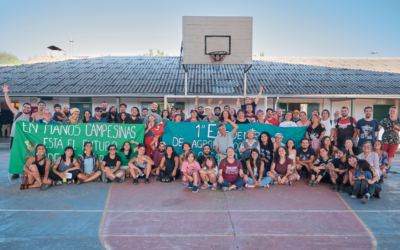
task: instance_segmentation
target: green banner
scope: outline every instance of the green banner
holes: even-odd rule
[[[163,129],[167,132],[163,135],[163,141],[168,145],[173,145],[177,153],[179,154],[183,153],[182,146],[184,142],[188,142],[192,145],[192,149],[196,154],[197,156],[202,155],[203,145],[207,144],[211,146],[214,157],[215,153],[213,145],[214,139],[217,135],[218,131],[217,127],[220,123],[202,122],[175,123],[168,121]],[[300,141],[305,135],[307,127],[292,127],[286,128],[278,127],[273,125],[256,123],[252,123],[250,124],[240,124],[237,132],[234,138],[234,144],[237,155],[240,155],[238,150],[242,141],[246,139],[246,133],[251,129],[253,129],[257,138],[262,132],[267,131],[273,138],[277,132],[283,134],[283,141],[285,144],[288,139],[293,139],[295,143],[296,148],[300,147]],[[225,124],[227,131],[232,131],[233,127],[229,124]]]
[[[24,166],[29,157],[34,155],[35,149],[38,144],[44,144],[47,149],[47,157],[54,163],[58,156],[62,155],[65,147],[72,146],[75,150],[75,157],[83,153],[83,146],[85,142],[90,141],[93,145],[93,152],[99,155],[100,162],[104,156],[108,154],[107,147],[111,144],[116,145],[118,150],[121,148],[124,142],[133,140],[140,143],[143,142],[145,128],[144,125],[132,124],[116,124],[94,123],[75,124],[63,125],[51,125],[27,122],[23,121],[16,122],[15,134],[10,157],[10,163],[9,172],[15,174],[22,174]]]

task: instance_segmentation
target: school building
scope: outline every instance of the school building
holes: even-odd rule
[[[222,106],[229,105],[236,108],[236,101],[239,96],[257,97],[259,86],[263,86],[263,93],[257,108],[281,108],[287,110],[303,110],[310,114],[315,107],[320,110],[327,109],[332,112],[348,105],[354,118],[359,119],[364,116],[363,110],[367,105],[374,108],[374,118],[379,120],[388,116],[388,107],[393,106],[400,108],[399,96],[400,92],[400,58],[254,58],[252,66],[244,75],[247,65],[222,65],[219,72],[214,71],[212,65],[188,65],[182,66],[180,57],[111,56],[99,57],[41,57],[31,63],[18,66],[0,66],[0,84],[9,84],[11,100],[17,108],[24,102],[30,102],[35,109],[39,100],[44,100],[51,109],[55,103],[79,108],[82,116],[84,110],[92,110],[106,100],[110,106],[117,106],[121,103],[126,103],[129,111],[134,105],[140,109],[154,102],[159,103],[159,111],[163,110],[167,102],[173,105],[175,97],[179,107],[189,110],[194,108],[194,96],[200,96],[199,105],[206,106],[208,99],[213,99],[211,106],[216,106],[219,100],[223,100]],[[7,109],[3,94],[0,98],[2,110]]]

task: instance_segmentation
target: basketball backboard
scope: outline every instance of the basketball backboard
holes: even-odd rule
[[[218,51],[227,51],[226,56],[220,64],[252,64],[252,37],[253,17],[211,17],[189,16],[183,16],[183,51],[182,64],[212,64],[212,60],[210,58],[210,53]]]

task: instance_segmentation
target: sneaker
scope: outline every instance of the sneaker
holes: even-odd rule
[[[308,186],[313,186],[314,182],[315,181],[311,180],[310,181],[308,184]]]
[[[318,181],[314,181],[313,184],[314,188],[315,187],[319,186],[319,182]]]
[[[286,185],[290,185],[291,187],[292,183],[293,182],[289,181],[284,184]]]
[[[201,188],[201,189],[205,189],[209,188],[209,187],[208,183],[204,183]]]
[[[355,195],[351,195],[351,198],[356,199],[358,197]]]
[[[139,179],[135,178],[133,180],[133,185],[137,185],[138,184],[138,180]]]
[[[97,182],[101,182],[101,178],[99,176],[96,180]]]
[[[277,181],[273,181],[272,180],[271,185],[278,185],[280,183]]]
[[[157,181],[161,181],[161,179],[158,175],[155,179]]]
[[[171,181],[175,181],[175,177],[173,177],[172,176]]]
[[[217,184],[213,184],[211,190],[215,191],[216,189],[217,191]]]
[[[83,183],[83,181],[79,179],[78,180],[76,183],[77,185],[81,185],[79,184]]]
[[[63,184],[62,181],[54,181],[53,183],[53,187],[54,186],[62,185]]]
[[[229,191],[229,187],[224,187],[226,186],[222,187],[222,191],[225,192]]]
[[[380,193],[375,193],[375,197],[381,199],[381,193],[379,192]]]
[[[236,189],[236,190],[240,190],[240,191],[244,190],[244,186],[240,186],[242,187]]]
[[[189,182],[188,184],[188,188],[193,188],[193,182]]]
[[[262,187],[266,188],[269,188],[269,184],[267,184]]]
[[[332,185],[332,191],[334,192],[338,192],[339,191],[338,186],[336,183]]]
[[[11,178],[12,179],[17,179],[21,176],[18,174],[13,174]]]
[[[361,199],[361,200],[363,203],[367,203],[370,197],[370,196],[366,194],[367,195],[364,195]]]
[[[198,191],[198,187],[196,184],[194,187],[193,185],[192,193],[197,193]]]
[[[255,185],[247,184],[244,186],[247,188],[251,188],[251,189],[255,187],[253,186]]]
[[[384,177],[381,176],[379,182],[379,184],[383,184],[384,182]]]
[[[149,178],[145,178],[145,184],[149,184],[150,182]]]
[[[343,184],[341,184],[339,188],[339,192],[344,193],[345,191],[345,185]]]
[[[122,183],[122,179],[118,177],[115,177],[114,181],[116,181],[118,183]]]
[[[42,184],[40,188],[40,190],[44,190],[48,188],[50,186],[47,184]]]
[[[106,178],[105,181],[105,183],[111,183],[113,181],[109,178]]]

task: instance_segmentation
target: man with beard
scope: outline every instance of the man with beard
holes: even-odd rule
[[[264,120],[265,123],[271,124],[277,126],[279,126],[277,119],[276,120],[273,116],[273,112],[272,108],[268,108],[266,112],[267,115],[265,119]]]
[[[158,104],[154,103],[153,102],[151,110],[151,114],[155,117],[155,124],[158,124],[162,122],[162,118],[161,116],[157,114],[158,106]],[[147,114],[144,119],[144,124],[147,124],[148,120],[148,118],[150,114]]]
[[[133,122],[131,123],[138,124],[142,124],[143,122],[141,118],[140,117],[139,109],[137,107],[133,107],[131,110],[131,115],[130,117]]]
[[[197,157],[197,160],[196,160],[199,164],[202,169],[204,166],[206,157],[211,155],[211,148],[208,144],[204,144],[206,145],[203,145],[203,155],[199,155],[201,156]],[[215,157],[213,156],[215,161],[216,161]]]
[[[205,122],[210,122],[215,123],[219,122],[219,117],[218,117],[214,115],[212,115],[211,109],[212,108],[208,106],[205,108],[206,112],[206,116],[204,117],[202,121]]]
[[[152,150],[152,157],[154,164],[152,167],[151,173],[152,175],[156,175],[157,169],[158,169],[162,159],[165,155],[166,146],[165,142],[161,142],[157,145],[159,146],[157,148],[156,145],[158,142],[159,136],[156,136],[153,141],[150,145]]]
[[[95,115],[88,120],[88,123],[107,123],[107,120],[106,119],[102,117],[102,108],[100,107],[96,107],[95,109],[95,113],[94,113]]]
[[[67,118],[70,116],[70,107],[68,105],[64,105],[63,110],[63,112]]]
[[[6,103],[11,112],[14,114],[14,123],[12,124],[10,136],[10,150],[11,150],[13,142],[15,130],[16,123],[19,121],[28,121],[32,123],[33,119],[29,114],[31,110],[31,104],[29,103],[24,103],[22,106],[22,112],[20,112],[13,106],[10,98],[8,94],[10,90],[7,84],[4,84],[2,87],[3,92],[4,92]],[[11,179],[15,179],[19,178],[19,174],[13,174]]]
[[[327,166],[332,183],[332,190],[335,192],[344,192],[345,185],[347,184],[349,177],[347,170],[346,163],[348,154],[349,154],[347,149],[343,148],[338,151],[337,155],[337,159],[335,159],[328,163]]]
[[[107,109],[108,105],[109,104],[105,101],[104,100],[101,104],[102,112],[101,116],[104,118],[106,118],[108,115]]]
[[[253,112],[252,106],[253,105],[249,104],[246,106],[246,110],[247,114],[246,112],[245,117],[246,118],[251,122],[249,123],[254,123],[256,122],[258,118]]]
[[[251,105],[252,106],[252,110],[255,111],[256,109],[256,107],[262,94],[263,88],[264,87],[260,86],[260,91],[258,95],[254,101],[253,103],[250,97],[246,97],[243,105],[240,104],[240,100],[241,98],[240,96],[237,100],[237,107],[243,109],[244,111],[247,107],[247,105]]]
[[[314,159],[316,155],[314,150],[310,145],[309,139],[305,138],[303,138],[300,143],[301,143],[301,148],[297,149],[296,152],[296,168],[299,174],[303,168],[306,168],[308,173],[311,173],[311,167],[312,169],[314,163]]]
[[[347,137],[351,137],[354,141],[358,133],[357,132],[356,127],[357,121],[352,117],[348,117],[349,111],[348,107],[343,106],[345,107],[342,107],[341,112],[342,117],[336,121],[336,124],[335,129],[336,127],[334,138],[335,145],[337,148],[341,148],[345,147],[345,141]]]
[[[284,119],[282,110],[279,108],[278,110],[277,108],[276,114],[276,118],[278,122],[278,124],[279,124],[284,121],[286,120]]]
[[[36,122],[39,120],[44,118],[44,114],[43,111],[46,107],[46,105],[44,101],[40,101],[39,103],[38,101],[38,111],[32,114],[32,117],[35,123]]]
[[[204,109],[203,106],[198,106],[198,102],[199,96],[196,96],[195,101],[195,110],[199,111],[197,113],[199,114],[197,115],[199,118],[199,120],[201,120],[207,115],[204,113]]]
[[[215,107],[214,110],[214,115],[218,117],[219,117],[221,112],[221,108],[219,107]]]
[[[371,145],[374,145],[376,140],[377,134],[379,131],[379,125],[378,121],[372,118],[372,107],[368,107],[370,106],[364,108],[364,110],[365,118],[358,120],[356,125],[357,135],[359,136],[359,140],[358,145],[359,151],[357,152],[362,152],[362,145],[367,141],[371,142]]]
[[[145,118],[148,114],[148,108],[143,108],[142,111],[142,117]]]
[[[292,121],[296,123],[300,120],[299,116],[300,112],[298,110],[294,110],[293,113]]]

